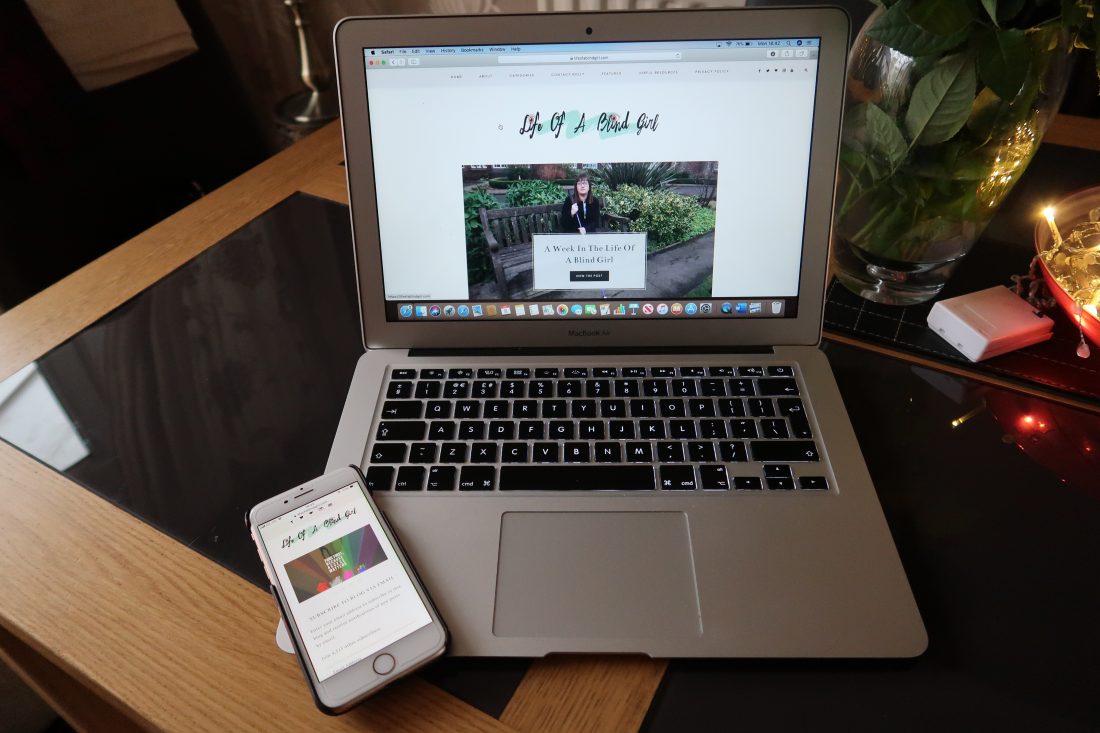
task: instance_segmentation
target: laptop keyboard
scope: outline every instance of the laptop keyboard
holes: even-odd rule
[[[368,454],[367,483],[371,491],[709,491],[818,491],[830,489],[792,366],[765,366],[429,368],[392,368],[383,389],[384,398]]]

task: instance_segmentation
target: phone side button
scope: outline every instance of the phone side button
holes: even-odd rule
[[[393,671],[396,665],[394,658],[389,653],[385,653],[377,655],[374,660],[372,665],[375,672],[381,675],[386,675]]]

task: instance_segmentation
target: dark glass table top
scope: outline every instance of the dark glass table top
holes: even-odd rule
[[[753,729],[926,730],[933,727],[1092,731],[1100,728],[1100,452],[1100,417],[841,344],[824,344],[931,638],[928,653],[910,661],[672,661],[642,728],[647,731],[713,729],[745,725]],[[264,588],[264,578],[244,523],[245,511],[258,501],[322,472],[357,357],[362,353],[346,207],[297,193],[0,385],[0,437],[210,559]],[[446,659],[423,673],[426,678],[491,715],[499,716],[529,664],[528,660]]]

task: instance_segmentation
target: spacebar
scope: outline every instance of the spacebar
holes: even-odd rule
[[[655,490],[654,474],[652,466],[597,466],[534,465],[530,466],[503,466],[500,470],[499,489],[503,491],[600,491]]]

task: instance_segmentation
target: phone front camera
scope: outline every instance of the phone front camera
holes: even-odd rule
[[[591,27],[587,27],[585,31],[587,35],[591,35],[593,33],[593,29]]]

